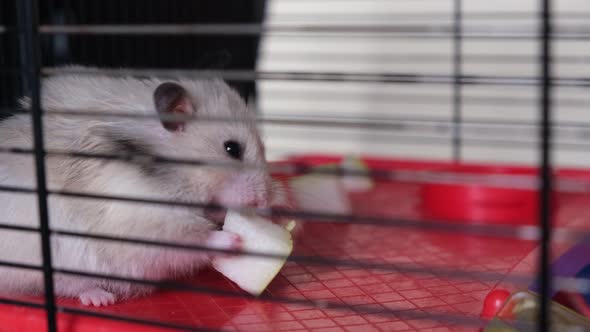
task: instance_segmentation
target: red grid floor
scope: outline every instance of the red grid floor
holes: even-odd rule
[[[534,264],[527,262],[536,246],[534,242],[482,237],[469,237],[459,234],[439,233],[389,227],[354,225],[307,223],[301,241],[296,245],[295,254],[396,264],[428,268],[440,267],[460,271],[484,271],[498,273],[498,279],[491,281],[443,278],[426,273],[421,274],[331,266],[321,266],[289,262],[266,292],[272,296],[325,301],[356,306],[366,306],[404,311],[397,315],[359,314],[353,310],[329,309],[301,305],[250,301],[243,299],[177,291],[160,291],[149,297],[125,302],[105,308],[91,309],[98,312],[194,326],[243,331],[311,331],[316,332],[353,331],[478,331],[475,327],[457,326],[445,321],[409,319],[402,313],[444,313],[479,316],[485,295],[500,283],[503,277],[518,267],[519,272],[531,272]],[[420,219],[418,185],[394,183],[380,183],[371,194],[352,194],[354,213]],[[44,325],[44,315],[42,310],[3,305],[0,311],[0,331],[40,331]],[[120,324],[97,318],[60,314],[60,331],[153,331],[144,326]],[[577,196],[566,196],[558,217],[558,225],[585,224],[588,219],[584,208],[589,202],[588,198]],[[187,282],[196,285],[239,292],[237,288],[216,272],[207,270]],[[59,299],[60,305],[87,310],[73,300]]]

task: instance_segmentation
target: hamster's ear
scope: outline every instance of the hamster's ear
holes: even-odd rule
[[[163,127],[172,132],[183,131],[186,123],[186,119],[176,120],[165,119],[165,115],[175,115],[189,117],[194,114],[195,111],[190,98],[184,87],[176,83],[170,82],[166,82],[159,85],[155,90],[153,96],[155,107],[157,112],[160,116]]]

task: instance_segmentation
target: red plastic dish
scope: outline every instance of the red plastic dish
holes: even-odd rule
[[[466,183],[450,184],[434,183],[421,185],[422,210],[425,218],[470,223],[482,223],[524,225],[532,225],[538,223],[538,193],[532,189],[503,188],[474,184]],[[456,173],[480,175],[520,175],[538,177],[538,169],[534,167],[518,166],[506,166],[470,163],[452,164],[442,161],[433,161],[373,158],[362,158],[372,170],[426,171]],[[341,156],[329,155],[307,155],[288,158],[287,163],[300,163],[310,166],[315,166],[330,163],[337,163],[341,161]],[[556,178],[590,182],[590,171],[586,169],[575,169],[561,168],[555,170]],[[553,212],[560,207],[556,198],[553,204]]]
[[[427,218],[442,219],[450,221],[521,225],[531,225],[537,223],[538,209],[538,194],[536,190],[527,189],[504,188],[483,184],[467,183],[454,183],[450,184],[434,183],[423,185],[421,193],[424,212]],[[537,172],[535,168],[519,167],[501,167],[458,164],[435,170],[441,172],[450,173],[480,175],[517,175],[536,176]]]

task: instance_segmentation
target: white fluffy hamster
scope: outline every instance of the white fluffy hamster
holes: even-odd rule
[[[94,153],[134,153],[190,159],[255,164],[261,167],[256,170],[117,161],[49,155],[46,160],[49,189],[192,202],[215,202],[228,205],[269,206],[274,185],[265,169],[264,148],[250,110],[237,93],[220,80],[188,80],[164,81],[157,79],[116,78],[107,76],[62,74],[43,80],[41,104],[47,115],[43,118],[46,150],[64,150]],[[219,230],[218,221],[200,209],[118,202],[107,200],[101,201],[49,195],[50,224],[51,228],[210,246],[232,249],[239,247],[240,241],[236,235]],[[94,240],[53,235],[52,240],[52,254],[54,265],[60,268],[142,279],[161,280],[187,275],[208,263],[211,253]],[[79,277],[56,273],[55,278],[55,291],[58,296],[79,298],[83,304],[99,306],[150,292],[151,288],[120,282]],[[39,234],[0,230],[0,261],[41,265]],[[25,226],[38,226],[38,214],[35,194],[0,192],[0,222]],[[28,155],[0,154],[0,185],[35,187],[34,157]],[[43,290],[42,272],[0,267],[0,292],[15,294],[41,294]],[[5,147],[33,148],[30,115],[21,114],[0,122],[0,145]],[[193,114],[197,120],[183,123],[160,122],[158,118],[136,119],[101,116],[80,117],[52,114],[56,110],[103,112],[134,112],[139,114],[174,113]],[[204,121],[211,117],[252,119],[247,121],[220,122]],[[22,106],[29,107],[25,98]]]

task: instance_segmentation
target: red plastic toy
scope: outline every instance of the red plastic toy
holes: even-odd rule
[[[497,289],[490,292],[484,299],[483,307],[480,317],[486,319],[490,319],[494,317],[501,308],[510,295],[510,292],[502,289]]]

